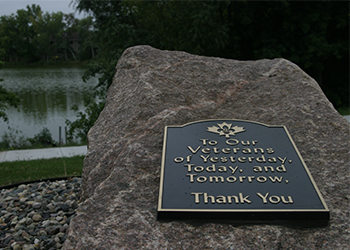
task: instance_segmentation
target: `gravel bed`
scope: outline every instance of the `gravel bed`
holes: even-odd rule
[[[39,182],[28,184],[23,184],[13,188],[0,190],[0,250],[15,249],[31,250],[42,249],[48,250],[61,249],[66,237],[71,219],[75,216],[75,211],[77,207],[80,196],[80,192],[81,178],[75,178],[68,180]]]

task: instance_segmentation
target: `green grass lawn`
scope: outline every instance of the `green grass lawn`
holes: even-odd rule
[[[78,175],[82,174],[84,156],[76,156],[69,158],[58,158],[26,161],[4,162],[0,162],[0,187],[3,186],[18,183],[29,181],[39,181],[45,179],[62,177]]]

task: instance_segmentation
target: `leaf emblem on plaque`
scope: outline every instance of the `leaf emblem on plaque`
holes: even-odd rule
[[[231,134],[233,136],[237,133],[243,132],[245,131],[244,127],[234,126],[233,128],[232,125],[225,122],[224,122],[220,124],[218,122],[217,126],[207,127],[207,131],[210,132],[216,133],[223,137],[223,134],[226,138],[230,138]]]

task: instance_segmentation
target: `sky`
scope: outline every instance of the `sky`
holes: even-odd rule
[[[61,11],[65,14],[72,13],[76,12],[75,11],[72,3],[71,5],[72,0],[0,0],[0,16],[6,15],[10,15],[13,13],[17,13],[15,12],[19,9],[26,9],[26,6],[29,5],[35,4],[40,6],[44,13],[45,12],[49,12],[49,13]],[[77,11],[75,14],[76,19],[77,18],[82,18],[84,17],[84,13],[79,14]]]

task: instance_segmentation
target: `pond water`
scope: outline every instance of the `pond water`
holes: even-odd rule
[[[65,121],[68,119],[72,121],[77,119],[76,112],[71,109],[75,104],[81,112],[84,110],[84,97],[91,97],[93,93],[93,88],[97,83],[97,78],[93,78],[84,83],[81,78],[84,72],[82,68],[46,68],[18,68],[8,69],[4,68],[0,70],[0,79],[5,79],[0,84],[8,90],[13,91],[21,100],[18,110],[11,107],[6,110],[9,120],[7,123],[0,119],[0,142],[4,133],[14,133],[14,131],[19,131],[18,136],[33,137],[41,131],[44,127],[49,129],[55,141],[59,141],[59,127],[62,127],[62,138],[64,139],[64,133]]]

